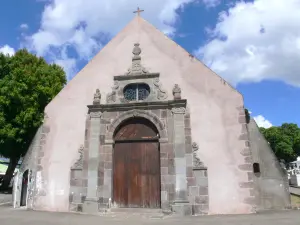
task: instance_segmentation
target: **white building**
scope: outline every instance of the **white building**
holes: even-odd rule
[[[294,162],[289,163],[289,171],[288,169],[289,179],[290,185],[295,186],[300,186],[300,157],[297,157],[297,161],[292,161]]]

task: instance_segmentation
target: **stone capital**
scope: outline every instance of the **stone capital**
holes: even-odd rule
[[[90,118],[101,118],[102,113],[98,111],[99,112],[90,112]]]
[[[171,110],[173,114],[185,114],[186,110],[186,108],[182,107],[178,107],[180,108],[172,108],[172,110]]]

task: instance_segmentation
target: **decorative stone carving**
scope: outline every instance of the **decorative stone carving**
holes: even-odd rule
[[[172,91],[173,92],[173,96],[175,100],[180,99],[181,99],[181,89],[178,84],[175,84]]]
[[[139,113],[137,110],[133,110],[133,116],[136,117],[140,114]]]
[[[119,85],[118,81],[114,81],[114,84],[112,88],[112,92],[108,94],[107,94],[106,98],[106,102],[108,103],[112,103],[116,102],[116,98],[118,87],[119,89]]]
[[[155,78],[154,81],[154,86],[156,87],[157,91],[157,99],[160,100],[164,100],[168,97],[167,92],[168,91],[166,91],[162,88],[162,84],[160,83],[159,78]]]
[[[98,111],[96,112],[90,112],[90,118],[100,118],[102,114],[102,113]]]
[[[84,147],[85,146],[81,145],[78,151],[79,155],[79,157],[77,161],[76,161],[72,167],[72,169],[83,169],[83,159]]]
[[[140,57],[141,52],[142,52],[140,47],[138,46],[140,45],[139,43],[135,43],[134,45],[133,52],[132,52],[134,55],[132,59],[132,65],[130,69],[128,69],[127,75],[134,75],[147,74],[148,72],[141,64],[141,55]]]
[[[101,94],[99,89],[96,89],[96,94],[95,92],[94,97],[93,104],[95,105],[99,105],[101,101]]]
[[[118,81],[114,81],[114,86],[113,84],[112,90],[116,90],[115,91],[119,88],[119,84]]]
[[[193,157],[193,166],[194,168],[197,167],[195,168],[200,167],[204,167],[203,161],[202,163],[201,161],[197,155],[197,151],[199,150],[199,147],[197,143],[195,142],[192,143]]]
[[[173,114],[185,114],[186,110],[186,108],[182,107],[178,107],[180,108],[172,108],[172,110],[171,110]]]
[[[107,95],[106,102],[109,103],[114,103],[116,100],[116,91],[113,91]]]

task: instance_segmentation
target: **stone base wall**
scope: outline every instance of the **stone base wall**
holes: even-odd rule
[[[70,180],[70,186],[69,203],[70,201],[69,211],[74,212],[82,212],[82,206],[85,199],[86,193],[86,187],[84,187],[83,182],[83,170],[81,169],[71,169]]]
[[[194,183],[190,185],[189,186],[189,201],[192,205],[192,214],[195,215],[205,215],[208,213],[209,207],[208,183],[207,169],[204,166],[203,168],[194,168],[193,171]]]

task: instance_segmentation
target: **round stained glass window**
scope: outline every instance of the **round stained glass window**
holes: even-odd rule
[[[127,85],[124,89],[124,98],[129,101],[139,101],[144,100],[149,96],[150,92],[150,88],[147,84],[141,83],[137,83],[139,84],[131,84]]]

